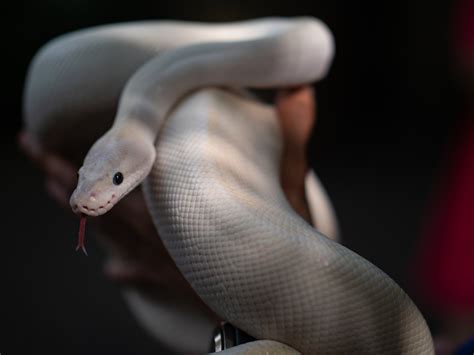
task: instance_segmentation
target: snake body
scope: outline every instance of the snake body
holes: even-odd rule
[[[231,24],[209,25],[178,22],[143,23],[105,26],[69,34],[51,42],[40,51],[31,65],[25,93],[25,113],[27,128],[46,144],[66,144],[63,132],[117,109],[112,126],[91,148],[80,171],[78,186],[71,199],[73,210],[94,216],[106,213],[123,196],[142,182],[149,210],[163,242],[186,279],[206,304],[219,315],[260,340],[230,349],[226,353],[374,353],[432,354],[432,339],[423,317],[410,299],[387,275],[363,258],[317,231],[294,212],[285,198],[279,183],[279,162],[281,139],[273,108],[244,95],[216,87],[270,87],[289,86],[319,80],[326,74],[333,55],[333,41],[327,26],[312,18],[291,19],[264,19]],[[114,174],[119,171],[125,176],[122,184],[113,184]]]

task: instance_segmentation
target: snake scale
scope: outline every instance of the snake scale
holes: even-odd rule
[[[271,18],[223,24],[208,24],[173,21],[144,22],[102,26],[66,34],[45,45],[34,58],[27,77],[24,105],[26,128],[46,146],[68,146],[72,150],[79,139],[95,139],[99,130],[86,127],[111,127],[90,149],[79,172],[78,185],[70,200],[73,211],[93,216],[104,214],[132,189],[142,183],[148,207],[160,236],[183,275],[206,304],[219,315],[259,340],[226,350],[230,354],[311,354],[368,353],[433,354],[431,335],[423,317],[408,296],[384,273],[365,259],[317,231],[292,210],[279,185],[279,160],[281,137],[273,108],[234,90],[245,88],[268,88],[285,87],[317,81],[325,76],[333,58],[334,44],[330,30],[317,18]]]

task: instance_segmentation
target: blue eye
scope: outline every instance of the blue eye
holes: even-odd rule
[[[120,185],[123,181],[123,174],[120,172],[116,172],[114,175],[112,180],[114,185]]]

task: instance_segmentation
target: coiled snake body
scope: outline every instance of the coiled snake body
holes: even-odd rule
[[[122,197],[143,181],[146,199],[156,227],[168,250],[189,283],[207,305],[218,314],[259,340],[230,349],[227,353],[394,353],[433,354],[432,340],[424,319],[407,295],[385,274],[366,260],[312,228],[291,209],[279,185],[280,134],[273,109],[241,94],[213,87],[220,86],[236,88],[289,86],[318,80],[325,75],[333,55],[332,37],[325,25],[311,17],[290,19],[265,19],[229,24],[210,25],[178,22],[149,22],[98,27],[66,35],[49,43],[35,57],[29,72],[25,96],[25,113],[27,128],[46,145],[74,144],[75,139],[66,133],[91,123],[102,127],[112,122],[97,117],[110,115],[118,107],[112,127],[91,148],[80,171],[78,186],[71,198],[71,206],[75,211],[94,216],[106,213]]]

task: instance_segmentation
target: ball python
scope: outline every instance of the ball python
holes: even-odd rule
[[[311,17],[295,18],[270,18],[223,24],[209,24],[174,21],[156,21],[100,26],[63,35],[44,46],[32,61],[27,78],[24,105],[26,126],[44,145],[73,147],[79,136],[94,136],[92,126],[110,127],[90,148],[79,171],[78,184],[70,200],[74,212],[92,216],[104,214],[136,186],[142,184],[148,207],[159,235],[183,275],[203,301],[220,316],[255,337],[256,341],[225,350],[228,354],[309,354],[368,353],[433,354],[433,342],[426,322],[412,301],[391,278],[365,259],[315,229],[292,210],[279,185],[279,159],[281,139],[273,108],[257,102],[241,89],[286,87],[317,81],[327,74],[334,52],[333,36],[325,24]]]

